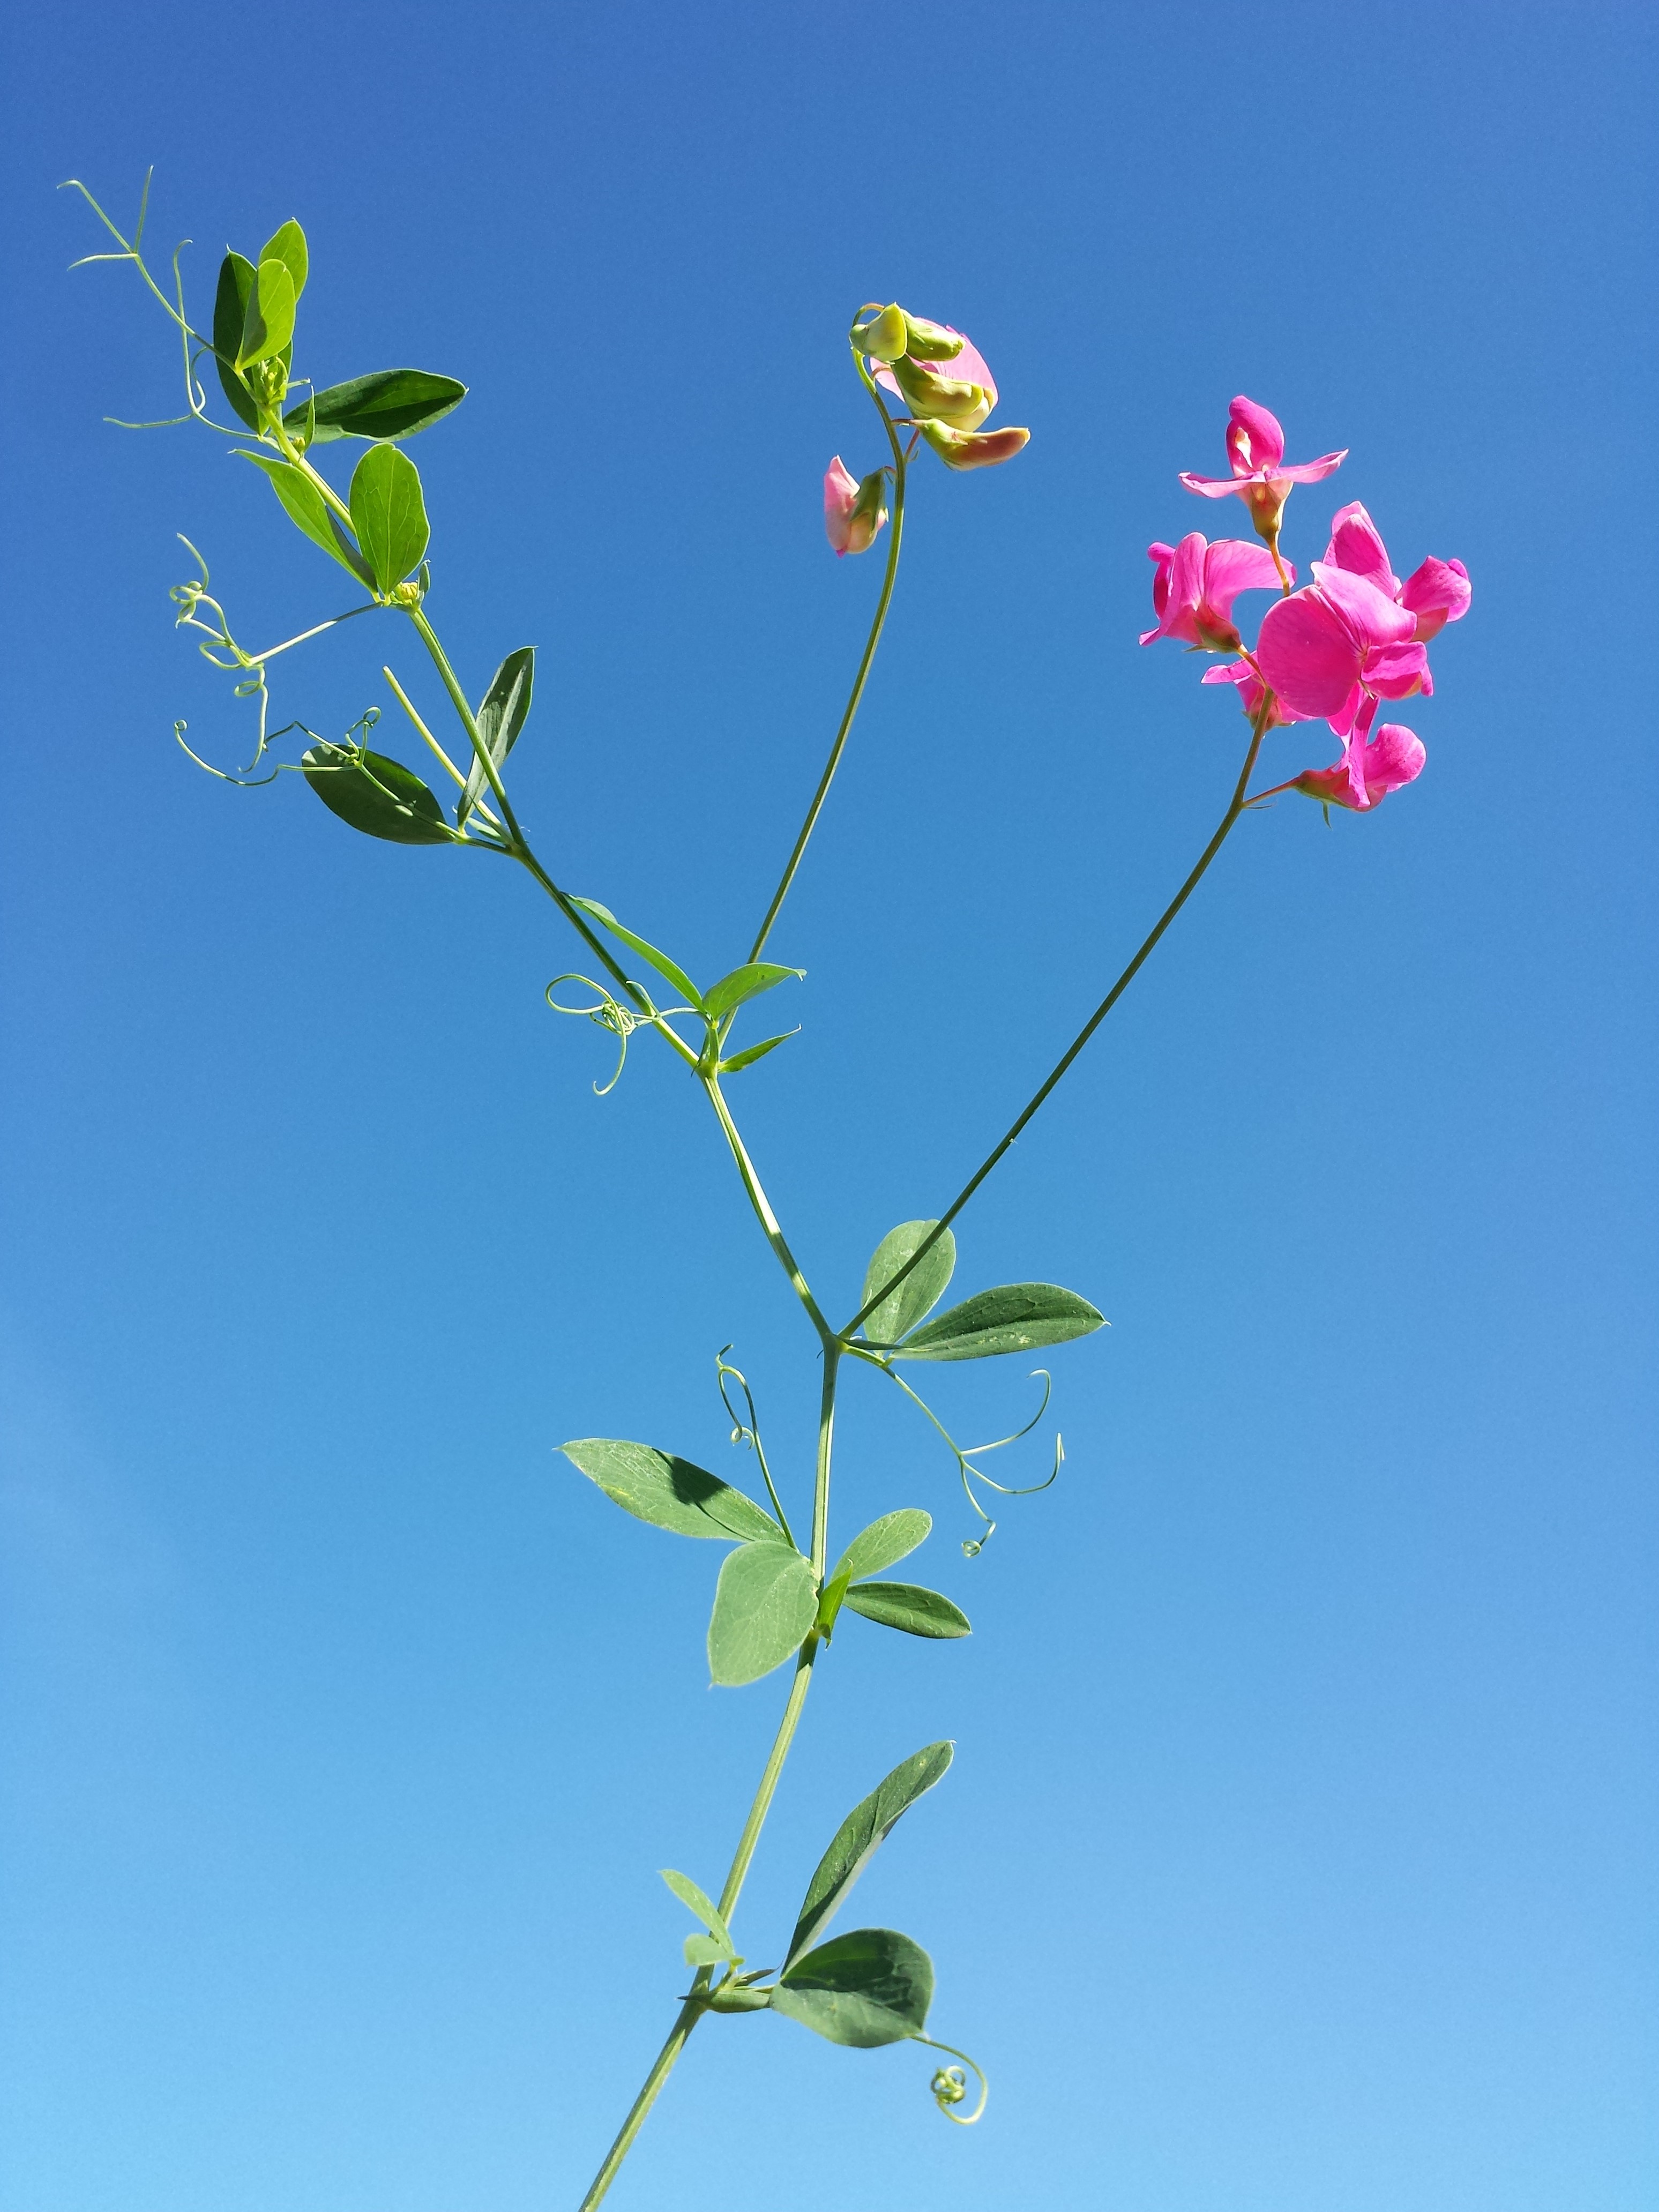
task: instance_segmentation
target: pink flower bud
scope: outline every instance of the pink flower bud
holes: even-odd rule
[[[854,478],[837,455],[826,470],[823,485],[825,530],[830,542],[838,556],[867,550],[889,519],[885,501],[885,471],[878,470],[860,481]]]
[[[1356,811],[1369,811],[1389,794],[1417,778],[1425,763],[1425,749],[1414,732],[1402,725],[1382,725],[1369,740],[1358,730],[1348,738],[1342,759],[1328,769],[1306,771],[1294,780],[1291,787],[1328,805],[1334,805]]]
[[[939,421],[927,420],[918,424],[926,441],[951,469],[963,471],[996,465],[1012,458],[1028,444],[1030,434],[1028,428],[1009,427],[989,432],[969,432],[955,429]]]

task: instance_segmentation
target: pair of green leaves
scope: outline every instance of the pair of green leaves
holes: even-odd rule
[[[827,1580],[819,1603],[817,1625],[821,1633],[830,1637],[842,1606],[880,1625],[931,1639],[954,1639],[972,1632],[967,1617],[943,1595],[916,1585],[871,1579],[916,1549],[932,1531],[932,1516],[921,1509],[900,1509],[874,1521],[849,1545]]]
[[[766,1992],[727,1984],[715,1995],[717,2009],[756,2009],[764,2005],[838,2045],[872,2049],[909,2039],[923,2032],[933,1991],[933,1970],[928,1956],[912,1939],[889,1929],[863,1929],[823,1942],[819,1940],[872,1856],[904,1812],[939,1780],[952,1761],[954,1745],[942,1741],[929,1745],[901,1763],[844,1820],[816,1869],[805,1896],[779,1982]],[[661,1876],[708,1931],[684,1942],[688,1964],[735,1968],[742,1964],[721,1914],[694,1881],[672,1869]]]
[[[302,757],[301,768],[310,786],[337,817],[364,834],[404,844],[440,844],[456,841],[436,796],[420,777],[395,760],[362,748],[319,741]],[[529,713],[533,684],[535,648],[526,647],[508,655],[496,672],[477,716],[481,736],[498,768],[512,749]],[[485,787],[484,772],[476,758],[456,814],[459,829]]]
[[[690,1010],[702,1016],[711,1025],[717,1024],[746,1002],[788,978],[803,976],[805,970],[770,963],[749,961],[729,973],[706,991],[699,990],[683,967],[647,940],[621,923],[609,908],[594,901],[572,896],[570,903],[593,918],[641,957],[684,999]],[[746,1067],[787,1039],[781,1034],[719,1062],[719,1073],[731,1073]]]
[[[966,1360],[1037,1349],[1089,1334],[1104,1325],[1104,1317],[1090,1302],[1057,1285],[1037,1283],[1012,1284],[978,1293],[931,1321],[923,1322],[950,1283],[956,1261],[955,1242],[948,1228],[939,1234],[908,1274],[870,1310],[863,1325],[866,1340],[891,1359]],[[902,1223],[882,1239],[867,1268],[862,1301],[874,1297],[923,1245],[939,1225],[933,1220]]]
[[[966,1618],[942,1595],[913,1586],[861,1579],[903,1558],[926,1538],[932,1526],[929,1515],[913,1508],[884,1516],[854,1540],[820,1593],[811,1567],[773,1515],[746,1494],[686,1460],[635,1443],[591,1437],[566,1443],[563,1455],[615,1503],[641,1521],[679,1534],[727,1541],[735,1546],[721,1565],[707,1638],[712,1681],[721,1686],[740,1686],[762,1678],[793,1655],[815,1627],[828,1635],[843,1606],[890,1627],[933,1639],[958,1638],[971,1632]]]
[[[301,532],[380,597],[386,598],[422,563],[431,535],[418,471],[395,443],[373,444],[355,469],[348,497],[351,531],[349,536],[312,474],[282,458],[244,448],[241,454],[265,472],[285,512]]]

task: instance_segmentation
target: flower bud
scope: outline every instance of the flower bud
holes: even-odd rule
[[[952,359],[962,352],[964,342],[961,334],[946,326],[906,314],[908,343],[904,349],[915,361],[933,361]]]
[[[959,430],[972,431],[983,422],[995,404],[996,391],[982,383],[947,377],[935,364],[903,358],[892,363],[890,370],[912,416],[918,421],[941,421]]]
[[[1009,427],[989,432],[959,431],[937,421],[925,420],[918,424],[927,443],[951,469],[963,471],[996,465],[1013,457],[1028,444],[1030,434],[1028,428]]]
[[[824,514],[826,534],[838,556],[868,550],[888,520],[885,471],[879,469],[860,480],[854,480],[837,455],[832,461],[824,477]]]
[[[909,340],[910,324],[902,309],[896,302],[884,308],[866,323],[854,325],[850,334],[853,344],[868,358],[890,363],[903,356]]]

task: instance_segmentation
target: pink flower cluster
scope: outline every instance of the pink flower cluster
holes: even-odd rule
[[[1242,653],[1240,659],[1207,672],[1202,681],[1235,684],[1246,713],[1261,730],[1322,718],[1343,744],[1342,757],[1329,768],[1310,769],[1276,789],[1296,788],[1328,804],[1365,811],[1421,773],[1426,752],[1415,734],[1401,724],[1374,725],[1380,703],[1433,691],[1427,644],[1469,608],[1472,587],[1462,562],[1430,557],[1402,582],[1392,571],[1384,542],[1362,504],[1339,508],[1323,560],[1312,563],[1310,584],[1294,592],[1295,570],[1279,557],[1278,539],[1284,507],[1293,484],[1322,480],[1340,465],[1344,452],[1286,466],[1281,426],[1265,409],[1241,396],[1232,402],[1226,441],[1232,477],[1212,480],[1182,473],[1182,484],[1204,497],[1240,496],[1251,514],[1260,543],[1225,540],[1211,544],[1195,532],[1174,546],[1152,544],[1154,626],[1140,641],[1174,637],[1200,651]],[[1255,651],[1245,650],[1232,619],[1233,603],[1243,591],[1277,587],[1282,594],[1263,618]]]

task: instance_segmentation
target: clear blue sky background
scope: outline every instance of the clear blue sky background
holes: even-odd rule
[[[1115,1325],[1053,1360],[1069,1462],[977,1560],[940,1453],[873,1380],[849,1393],[842,1524],[925,1504],[940,1517],[920,1567],[970,1612],[976,1634],[915,1645],[854,1622],[837,1641],[741,1918],[751,1958],[774,1954],[817,1851],[848,1805],[898,1758],[941,1734],[956,1771],[888,1845],[854,1916],[902,1926],[933,1950],[938,2031],[983,2058],[996,2094],[983,2127],[939,2119],[920,2054],[833,2050],[780,2021],[714,2021],[698,2036],[614,2199],[641,2212],[742,2201],[921,2212],[1648,2212],[1656,2201],[1653,1407],[1653,15],[1648,8],[328,7],[39,10],[15,26],[3,146],[9,526],[3,551],[11,830],[6,891],[3,2207],[6,2212],[529,2212],[574,2202],[665,2026],[685,1921],[653,1870],[718,1881],[783,1691],[706,1688],[700,1644],[716,1555],[643,1530],[608,1507],[551,1448],[563,1437],[637,1435],[732,1469],[711,1360],[734,1339],[802,1495],[816,1368],[709,1125],[665,1055],[639,1048],[614,1095],[602,1038],[540,1006],[573,949],[505,866],[374,845],[336,823],[296,780],[243,795],[199,775],[172,744],[175,714],[216,758],[245,757],[246,724],[168,624],[182,530],[211,561],[240,633],[257,644],[343,603],[251,471],[193,430],[131,436],[102,424],[175,407],[175,355],[127,271],[64,265],[97,248],[89,213],[52,187],[73,173],[125,215],[155,162],[153,239],[186,235],[198,305],[225,241],[252,246],[293,213],[307,226],[305,363],[321,380],[406,361],[461,376],[471,397],[414,448],[435,522],[432,612],[480,688],[507,649],[542,648],[537,710],[515,763],[524,816],[564,878],[717,973],[740,953],[820,764],[878,578],[824,547],[817,481],[830,453],[881,458],[840,341],[860,301],[893,295],[970,330],[1032,428],[1018,465],[977,480],[921,469],[891,638],[821,836],[778,938],[804,1033],[733,1092],[811,1275],[845,1309],[892,1222],[937,1209],[1091,1004],[1201,843],[1231,783],[1243,725],[1171,648],[1144,653],[1146,544],[1207,523],[1176,472],[1220,466],[1229,398],[1243,391],[1282,416],[1296,458],[1346,446],[1337,483],[1297,496],[1286,546],[1321,551],[1336,498],[1363,498],[1405,570],[1430,550],[1468,562],[1474,609],[1407,714],[1430,750],[1421,781],[1370,819],[1294,801],[1255,819],[961,1232],[963,1286],[1050,1278],[1095,1298]],[[294,658],[277,716],[336,732],[373,702],[388,654],[425,696],[406,630],[363,623]],[[939,1398],[969,1431],[1023,1418],[1023,1366],[947,1372]]]

